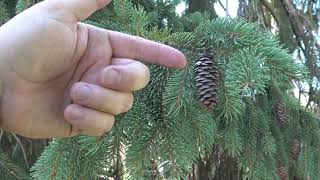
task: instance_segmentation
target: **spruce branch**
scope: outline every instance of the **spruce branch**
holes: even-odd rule
[[[7,178],[24,179],[28,179],[29,177],[26,172],[25,170],[24,170],[19,166],[11,160],[9,158],[6,153],[4,153],[0,148],[0,172],[4,170],[4,171],[3,175],[1,172],[0,177],[1,178],[5,178],[7,174],[8,175]]]
[[[16,134],[12,133],[11,132],[12,135],[15,139],[17,143],[17,145],[18,143],[21,149],[24,160],[26,164],[26,167],[29,169],[30,168],[26,153],[25,149],[21,142],[20,138],[18,138]]]
[[[166,115],[171,117],[175,117],[176,116],[180,113],[182,113],[186,114],[187,109],[186,108],[187,105],[192,103],[192,101],[194,98],[194,93],[193,95],[194,90],[192,77],[192,67],[189,66],[189,67],[179,72],[176,72],[173,76],[168,79],[165,91],[163,96],[163,104],[165,108],[166,106]]]
[[[218,18],[214,20],[207,21],[198,26],[194,32],[180,32],[171,34],[171,29],[152,28],[148,29],[151,15],[147,13],[140,7],[136,7],[128,0],[115,0],[113,12],[115,19],[106,20],[92,19],[93,23],[116,30],[149,38],[175,47],[182,51],[188,57],[188,67],[180,71],[174,71],[154,65],[149,65],[151,72],[151,80],[149,85],[143,90],[135,94],[136,102],[132,109],[122,117],[118,118],[114,129],[108,134],[98,139],[82,136],[64,140],[58,140],[50,145],[33,169],[33,176],[37,179],[48,179],[51,168],[55,167],[55,178],[86,179],[96,178],[98,174],[105,176],[116,173],[118,179],[122,171],[122,162],[124,166],[124,172],[132,179],[150,179],[155,176],[167,178],[185,178],[192,168],[193,164],[204,151],[213,152],[215,146],[223,156],[219,156],[217,165],[223,170],[225,165],[239,167],[243,170],[245,178],[252,179],[275,178],[276,170],[276,164],[281,161],[282,166],[289,167],[290,162],[286,153],[289,130],[285,127],[278,127],[272,116],[270,108],[278,97],[282,99],[288,99],[285,91],[289,89],[291,80],[304,80],[306,73],[303,65],[296,63],[287,50],[283,49],[275,39],[261,30],[258,23],[249,23],[243,19]],[[207,49],[216,56],[221,71],[220,100],[216,110],[209,112],[199,107],[194,99],[193,66],[195,61]],[[309,167],[318,163],[315,150],[319,145],[319,125],[314,118],[308,126],[303,127],[305,139],[310,140],[305,143],[308,148],[309,157],[304,157],[309,164],[302,168],[310,175],[317,173]],[[295,116],[296,105],[289,103],[291,107],[290,112]],[[120,156],[125,153],[125,160]],[[291,121],[297,120],[293,116]],[[311,157],[317,159],[309,161]],[[314,148],[312,152],[309,147]]]
[[[6,4],[5,3],[1,1],[0,4],[0,25],[1,25],[8,21],[9,19],[9,14],[7,10]]]
[[[158,142],[159,132],[159,128],[161,128],[161,122],[157,122],[153,121],[153,117],[151,117],[151,113],[149,108],[143,103],[137,101],[134,107],[128,115],[124,117],[124,122],[125,120],[127,126],[126,130],[128,135],[128,139],[131,143],[127,145],[126,152],[126,168],[130,178],[134,179],[143,177],[148,176],[146,177],[151,177],[151,171],[147,168],[152,167],[150,160],[158,158],[150,152],[155,151],[154,146],[155,143]],[[144,116],[139,115],[141,112],[145,112]],[[140,124],[146,124],[143,126]]]
[[[63,156],[65,153],[64,151],[67,145],[68,141],[66,140],[61,140],[57,139],[52,142],[45,150],[42,154],[42,156],[31,169],[31,174],[34,179],[56,179],[58,174],[59,175],[63,172],[60,172],[61,168],[61,164],[63,161]]]
[[[210,152],[212,147],[213,147],[214,143],[218,141],[218,128],[215,120],[211,112],[209,112],[197,106],[193,106],[193,107],[190,105],[187,112],[186,117],[190,117],[190,121],[194,136],[194,144],[197,144],[198,149],[199,153],[206,151]]]

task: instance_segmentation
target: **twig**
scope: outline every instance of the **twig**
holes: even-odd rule
[[[300,82],[296,81],[294,81],[294,82],[298,88],[299,89],[298,100],[299,100],[299,104],[301,104],[301,97],[304,92],[302,86]]]
[[[266,10],[267,8],[268,10],[271,14],[275,20],[277,25],[280,26],[280,20],[275,11],[274,12],[274,8],[272,8],[270,4],[264,0],[260,0],[260,1],[265,8],[266,6]]]
[[[268,31],[268,24],[266,20],[268,19],[265,17],[265,15],[264,10],[262,6],[261,5],[257,7],[259,8],[256,10],[256,14],[258,15],[258,19],[262,19],[260,20],[264,23],[261,23],[266,31],[267,29]],[[259,10],[258,9],[260,9],[260,13]]]
[[[0,166],[1,166],[9,173],[16,178],[19,179],[19,178],[11,169],[6,166],[4,162],[0,161]]]
[[[160,175],[160,173],[158,169],[158,165],[156,160],[152,159],[151,161],[152,169],[152,179],[159,179]]]
[[[29,170],[30,167],[27,159],[26,152],[22,144],[20,139],[15,135],[17,134],[11,133],[19,144],[21,148],[24,159],[27,167]]]
[[[19,145],[19,143],[17,141],[16,145],[15,145],[11,155],[12,159],[13,158],[16,152],[17,148]]]
[[[3,130],[0,130],[0,144],[3,136]]]
[[[224,10],[226,13],[229,18],[230,16],[229,14],[228,11],[221,2],[221,0],[218,0],[218,1],[220,5]]]

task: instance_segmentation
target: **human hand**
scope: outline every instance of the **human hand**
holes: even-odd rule
[[[1,103],[2,118],[0,120],[0,128],[28,137],[37,138],[68,137],[76,135],[81,133],[94,136],[102,135],[114,125],[114,115],[128,111],[131,107],[133,102],[132,92],[140,89],[146,86],[149,80],[149,69],[139,61],[154,63],[173,68],[184,68],[186,60],[183,54],[173,48],[140,38],[84,24],[79,22],[85,19],[95,11],[107,5],[111,0],[46,0],[21,13],[0,28],[0,52],[1,56],[0,69],[0,77],[3,87]]]

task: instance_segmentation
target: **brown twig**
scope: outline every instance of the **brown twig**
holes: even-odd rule
[[[16,173],[11,170],[11,169],[6,166],[4,162],[0,161],[0,166],[1,166],[9,173],[16,178],[19,179],[19,178],[16,174]]]
[[[30,168],[29,163],[27,159],[26,151],[25,150],[22,144],[20,139],[15,135],[17,134],[11,133],[19,145],[20,145],[22,152],[26,165],[28,169]]]
[[[19,145],[19,143],[17,142],[13,149],[12,154],[11,153],[12,158],[13,158],[16,152]]]
[[[274,9],[271,4],[264,0],[260,0],[260,1],[264,7],[266,7],[271,14],[275,21],[278,26],[280,26],[280,20],[278,16],[274,10]]]
[[[4,133],[3,130],[0,130],[0,144],[2,139]]]

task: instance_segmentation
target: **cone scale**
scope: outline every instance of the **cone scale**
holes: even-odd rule
[[[285,124],[287,120],[285,106],[282,102],[278,102],[276,105],[275,109],[276,117],[276,118],[280,125],[281,125]]]
[[[301,150],[301,143],[298,139],[294,139],[292,142],[291,152],[292,158],[293,159],[296,161],[298,160]]]
[[[195,76],[195,85],[197,90],[198,98],[199,101],[202,105],[211,110],[215,107],[218,101],[218,96],[219,76],[218,67],[216,63],[214,61],[213,57],[209,56],[203,56],[198,59],[196,63],[194,72]]]
[[[281,166],[281,168],[280,166],[277,170],[277,173],[280,179],[281,180],[288,180],[288,175],[289,177],[288,171],[286,167]]]

